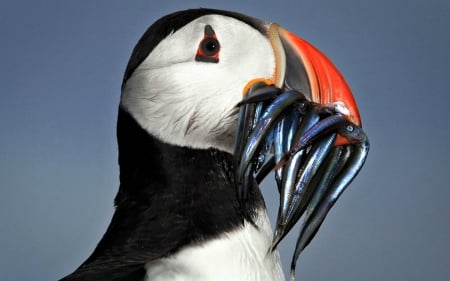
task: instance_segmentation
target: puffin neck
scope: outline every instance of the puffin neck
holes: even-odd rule
[[[196,149],[171,145],[163,142],[148,133],[140,127],[131,115],[122,108],[119,108],[117,133],[119,149],[120,181],[120,188],[115,200],[118,209],[123,205],[136,204],[148,209],[154,209],[162,219],[169,219],[176,214],[178,223],[189,224],[189,235],[194,241],[212,235],[217,235],[243,225],[245,219],[250,221],[254,220],[257,210],[264,205],[258,186],[254,186],[251,192],[252,196],[244,208],[238,203],[233,173],[233,158],[231,154],[214,149]]]

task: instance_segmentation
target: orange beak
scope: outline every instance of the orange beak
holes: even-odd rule
[[[272,44],[275,54],[276,66],[272,81],[277,87],[289,90],[296,90],[302,93],[311,101],[336,108],[346,119],[361,127],[361,121],[359,112],[354,98],[348,85],[343,77],[334,64],[321,52],[312,45],[299,37],[276,24],[271,24],[268,31],[268,35]],[[348,144],[351,142],[344,137],[339,135],[334,145],[343,145]]]

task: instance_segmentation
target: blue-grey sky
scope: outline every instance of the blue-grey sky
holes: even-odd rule
[[[313,43],[333,60],[349,82],[360,108],[364,126],[372,144],[367,163],[360,174],[334,207],[316,237],[300,258],[298,280],[450,280],[450,274],[450,100],[450,0],[388,0],[368,1],[352,0],[238,1],[121,1],[117,0],[79,1],[34,1],[8,0],[0,2],[0,238],[0,280],[55,280],[72,271],[90,254],[106,229],[113,212],[113,198],[118,188],[117,149],[115,135],[116,117],[122,76],[131,51],[138,39],[150,24],[167,13],[191,7],[211,7],[237,11],[260,18],[276,22]],[[296,235],[291,235],[281,246],[282,258],[287,266],[290,261]],[[272,211],[277,203],[274,187],[266,183],[263,188]]]

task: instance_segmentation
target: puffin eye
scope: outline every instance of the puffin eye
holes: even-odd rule
[[[205,26],[204,36],[202,40],[199,45],[196,55],[195,61],[219,63],[219,58],[220,44],[218,40],[214,31],[210,25]]]
[[[207,56],[213,56],[219,53],[220,47],[218,40],[214,38],[204,38],[200,44],[201,53],[202,53]]]

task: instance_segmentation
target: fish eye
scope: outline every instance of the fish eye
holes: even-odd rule
[[[354,126],[352,124],[348,124],[346,128],[347,131],[351,133],[352,132],[354,131]]]

